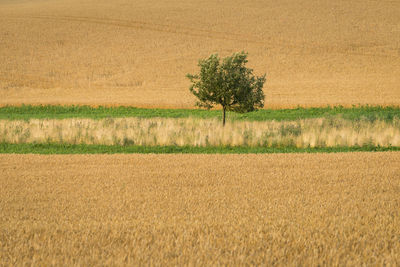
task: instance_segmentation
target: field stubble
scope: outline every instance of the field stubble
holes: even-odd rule
[[[193,264],[200,265],[227,264],[308,265],[387,265],[395,266],[400,264],[400,152],[378,153],[243,155],[75,155],[61,156],[25,155],[0,155],[0,265],[40,265],[59,264],[68,265],[139,264],[172,265]]]
[[[221,126],[221,121],[217,119],[180,118],[110,118],[97,120],[93,119],[61,119],[0,120],[0,142],[16,144],[27,143],[83,144],[112,145],[171,146],[195,146],[199,147],[212,146],[219,146],[282,147],[288,146],[301,148],[314,147],[348,147],[361,146],[400,147],[400,121],[397,117],[389,121],[378,119],[370,120],[366,118],[355,120],[347,120],[337,116],[333,117],[312,119],[303,119],[292,121],[228,121],[225,127]]]

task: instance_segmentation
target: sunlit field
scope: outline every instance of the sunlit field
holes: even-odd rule
[[[48,119],[14,120],[0,120],[0,143],[19,144],[31,143],[40,144],[83,144],[106,145],[118,145],[127,146],[131,145],[150,146],[179,146],[204,147],[208,146],[275,147],[286,147],[309,148],[370,146],[375,147],[400,147],[400,120],[396,118],[392,121],[360,119],[362,120],[347,120],[340,117],[333,117],[329,118],[301,119],[293,121],[230,121],[223,127],[219,119],[207,119],[185,118],[178,119],[170,118],[109,118],[96,120],[92,119],[64,119],[60,120]]]
[[[121,104],[146,107],[192,108],[195,101],[188,90],[189,82],[184,75],[196,72],[198,59],[207,57],[212,53],[219,53],[222,57],[244,50],[249,52],[249,65],[259,75],[267,73],[267,81],[264,89],[266,96],[266,107],[278,108],[282,107],[366,104],[375,105],[400,105],[400,1],[318,1],[304,0],[272,1],[172,1],[138,0],[134,1],[118,0],[113,1],[99,0],[30,0],[22,1],[0,0],[0,105],[28,103],[43,104]]]
[[[248,264],[321,266],[368,265],[396,266],[400,264],[400,152],[374,153],[239,155],[61,155],[55,156],[35,155],[0,155],[0,265],[125,265],[140,264],[163,265],[235,265]]]
[[[246,0],[163,1],[153,0],[0,0],[0,266],[306,266],[400,266],[400,1],[345,0]],[[198,61],[215,53],[224,58],[242,50],[248,52],[248,65],[257,77],[266,73],[265,105],[262,110],[246,113],[227,112],[226,126],[222,126],[220,107],[208,111],[195,109],[196,98],[189,91],[190,82],[185,75],[199,72]]]

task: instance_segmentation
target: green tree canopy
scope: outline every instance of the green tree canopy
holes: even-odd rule
[[[221,60],[217,54],[213,54],[209,58],[200,60],[198,65],[200,68],[200,74],[186,74],[192,83],[189,89],[199,99],[195,105],[209,109],[217,105],[221,105],[223,110],[223,125],[225,125],[226,110],[243,113],[253,111],[264,106],[264,94],[262,90],[264,84],[266,80],[265,75],[258,77],[253,75],[253,70],[245,66],[248,61],[247,57],[248,53],[240,52],[232,55]]]

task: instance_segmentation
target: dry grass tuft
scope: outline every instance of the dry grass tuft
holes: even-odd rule
[[[400,266],[400,152],[384,153],[224,155],[77,155],[61,156],[25,155],[0,155],[0,265],[163,265],[231,265],[334,266]]]
[[[163,146],[168,145],[189,146],[295,146],[300,148],[311,147],[331,147],[340,146],[347,147],[368,145],[385,147],[392,146],[400,146],[400,120],[396,119],[390,122],[379,120],[365,120],[354,121],[337,118],[307,119],[287,122],[283,121],[267,121],[263,122],[235,121],[228,122],[224,128],[218,119],[205,119],[183,118],[179,119],[165,118],[127,118],[117,119],[111,118],[98,120],[90,119],[65,119],[61,120],[47,119],[32,119],[28,121],[18,121],[0,120],[0,142],[15,143],[56,143],[79,144],[126,145]]]

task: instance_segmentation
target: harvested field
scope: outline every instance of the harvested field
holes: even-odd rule
[[[239,155],[79,155],[70,156],[16,155],[0,155],[0,265],[21,265],[25,264],[44,265],[101,265],[144,264],[161,265],[264,264],[313,266],[320,265],[400,265],[400,152],[382,153]]]
[[[347,120],[338,116],[329,118],[307,119],[300,119],[293,121],[228,121],[225,128],[218,119],[175,118],[110,118],[97,120],[93,119],[68,119],[56,120],[52,119],[8,120],[0,120],[0,143],[21,144],[28,143],[43,144],[47,143],[56,144],[74,144],[159,146],[193,146],[197,147],[216,146],[278,147],[285,147],[309,148],[370,146],[377,147],[400,147],[400,119],[396,118],[390,121],[364,118],[359,120]]]
[[[279,108],[283,107],[363,104],[378,105],[400,105],[400,1],[313,1],[309,0],[267,1],[207,1],[105,0],[28,0],[22,1],[0,0],[0,105],[28,103],[39,104],[120,104],[150,107],[193,107],[194,101],[188,90],[189,82],[184,75],[197,71],[197,60],[216,52],[224,56],[243,50],[249,51],[249,64],[257,75],[267,73],[266,94],[266,107]]]

